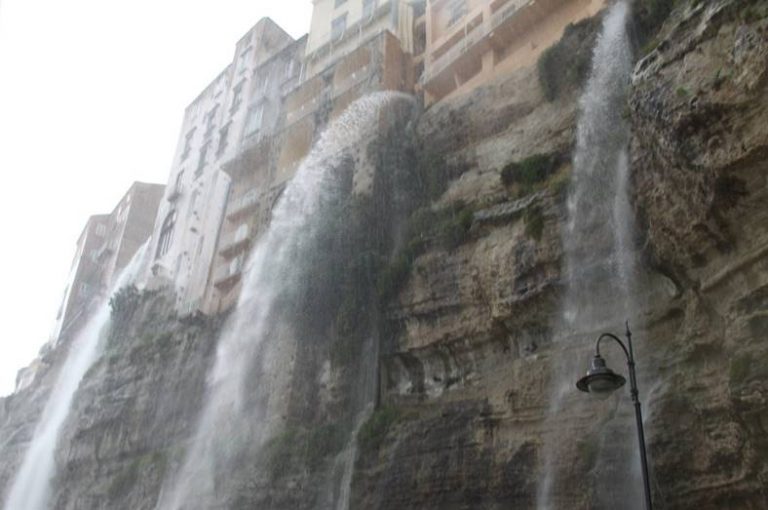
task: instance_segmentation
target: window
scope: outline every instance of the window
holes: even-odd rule
[[[176,210],[171,210],[166,217],[162,225],[156,253],[156,258],[159,258],[165,255],[169,250],[172,240],[176,217]]]
[[[461,19],[466,13],[466,0],[452,0],[448,6],[449,12],[449,18],[448,25],[449,27],[453,25]]]
[[[226,149],[228,142],[228,134],[230,126],[229,122],[223,126],[219,131],[219,138],[218,145],[216,153],[217,157],[222,155]]]
[[[195,208],[200,192],[198,189],[195,189],[192,194],[190,202],[188,206],[186,218],[189,220],[194,214],[197,218],[197,214]]]
[[[250,136],[254,134],[260,130],[262,124],[263,116],[263,104],[260,104],[253,106],[249,109],[248,116],[246,120],[245,129],[245,136]]]
[[[334,8],[338,8],[339,7],[347,2],[347,0],[335,0],[334,4]]]
[[[289,79],[293,77],[295,70],[295,66],[296,62],[292,59],[287,63],[287,66],[285,70],[285,79]]]
[[[377,5],[377,0],[363,0],[363,19],[367,19],[372,18],[375,12]]]
[[[182,190],[182,185],[184,170],[182,169],[177,175],[175,182],[174,189],[173,191],[177,194],[180,194]]]
[[[195,172],[195,178],[198,178],[203,172],[206,162],[207,153],[209,145],[209,143],[205,143],[200,149],[198,162],[196,171]]]
[[[106,228],[104,224],[97,224],[96,227],[95,232],[97,236],[103,237],[106,233]]]
[[[215,126],[215,122],[214,122],[216,114],[218,107],[218,103],[206,114],[205,119],[205,124],[206,128],[204,138],[209,139],[213,132]]]
[[[336,40],[342,37],[346,29],[347,17],[346,12],[345,14],[336,18],[332,21],[331,30],[331,36],[332,40]]]
[[[230,108],[230,114],[234,114],[238,110],[240,105],[242,101],[242,93],[245,81],[241,80],[233,89],[233,93],[232,102]]]
[[[193,128],[189,130],[185,136],[185,142],[183,151],[181,157],[181,161],[185,160],[188,156],[191,150],[191,143],[193,139],[196,128]]]

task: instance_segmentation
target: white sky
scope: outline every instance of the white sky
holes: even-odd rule
[[[12,392],[17,370],[30,362],[50,335],[77,239],[89,214],[109,213],[133,180],[166,183],[184,108],[232,59],[236,41],[262,17],[269,16],[296,38],[308,31],[311,12],[311,0],[0,0],[0,227],[0,396]]]

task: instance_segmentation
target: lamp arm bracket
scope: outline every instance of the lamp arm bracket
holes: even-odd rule
[[[605,338],[609,338],[615,341],[621,348],[624,352],[627,358],[628,364],[634,365],[633,357],[630,352],[622,341],[616,336],[610,333],[602,333],[598,339],[596,345],[596,353],[599,357],[600,353],[600,342]]]

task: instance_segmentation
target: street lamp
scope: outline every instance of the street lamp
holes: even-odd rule
[[[576,386],[581,391],[589,393],[599,398],[606,398],[614,391],[623,386],[626,382],[625,378],[608,368],[604,359],[600,354],[600,342],[606,338],[614,340],[622,349],[626,355],[629,372],[631,396],[634,405],[645,494],[645,504],[646,510],[653,510],[649,479],[641,408],[635,370],[635,364],[630,329],[627,321],[626,326],[626,332],[627,346],[618,337],[610,333],[602,333],[596,341],[596,353],[585,376],[578,380]]]

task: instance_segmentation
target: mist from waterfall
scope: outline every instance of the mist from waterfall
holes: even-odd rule
[[[621,0],[613,5],[606,14],[593,52],[591,72],[580,102],[580,114],[577,129],[577,140],[567,204],[568,219],[563,232],[565,287],[559,324],[555,326],[554,341],[560,344],[563,354],[554,356],[552,366],[553,375],[548,423],[564,423],[563,415],[580,402],[574,384],[585,369],[587,357],[599,332],[611,330],[622,333],[624,320],[631,319],[637,253],[634,244],[634,219],[629,197],[629,144],[631,133],[625,116],[629,83],[633,65],[632,52],[627,30],[629,6],[626,0]],[[595,469],[605,476],[592,478],[583,472],[584,487],[593,484],[596,495],[595,508],[633,508],[630,492],[637,486],[632,479],[636,475],[633,456],[610,455],[603,441],[611,427],[627,428],[620,433],[630,433],[625,420],[616,418],[626,406],[617,400],[612,424],[603,423],[598,448],[598,465]],[[538,510],[551,510],[572,502],[556,501],[558,475],[555,464],[565,443],[586,439],[572,437],[562,431],[553,431],[548,436],[544,447],[541,479],[538,487],[537,506]],[[574,345],[578,346],[578,355],[568,350]],[[633,445],[634,437],[626,436],[626,441]],[[597,413],[595,408],[580,414]]]
[[[254,247],[249,257],[240,298],[219,339],[214,367],[209,375],[204,407],[180,468],[166,480],[157,504],[158,509],[166,510],[215,508],[227,497],[226,478],[245,450],[258,449],[270,435],[279,430],[289,390],[291,361],[293,355],[292,330],[301,311],[297,309],[297,289],[301,289],[302,279],[313,278],[305,269],[306,261],[317,247],[316,238],[327,221],[326,215],[341,193],[339,182],[333,172],[353,148],[378,128],[381,108],[392,102],[411,97],[397,92],[379,92],[357,100],[326,128],[287,186],[274,208],[270,225]]]
[[[109,297],[125,286],[135,283],[145,262],[148,242],[136,252],[129,264],[123,269],[107,296],[99,303],[94,313],[72,340],[66,360],[62,366],[53,386],[36,428],[31,442],[5,500],[4,510],[45,510],[49,508],[51,493],[51,482],[55,474],[55,462],[54,455],[61,431],[69,415],[75,394],[84,376],[88,370],[99,357],[110,319]]]

